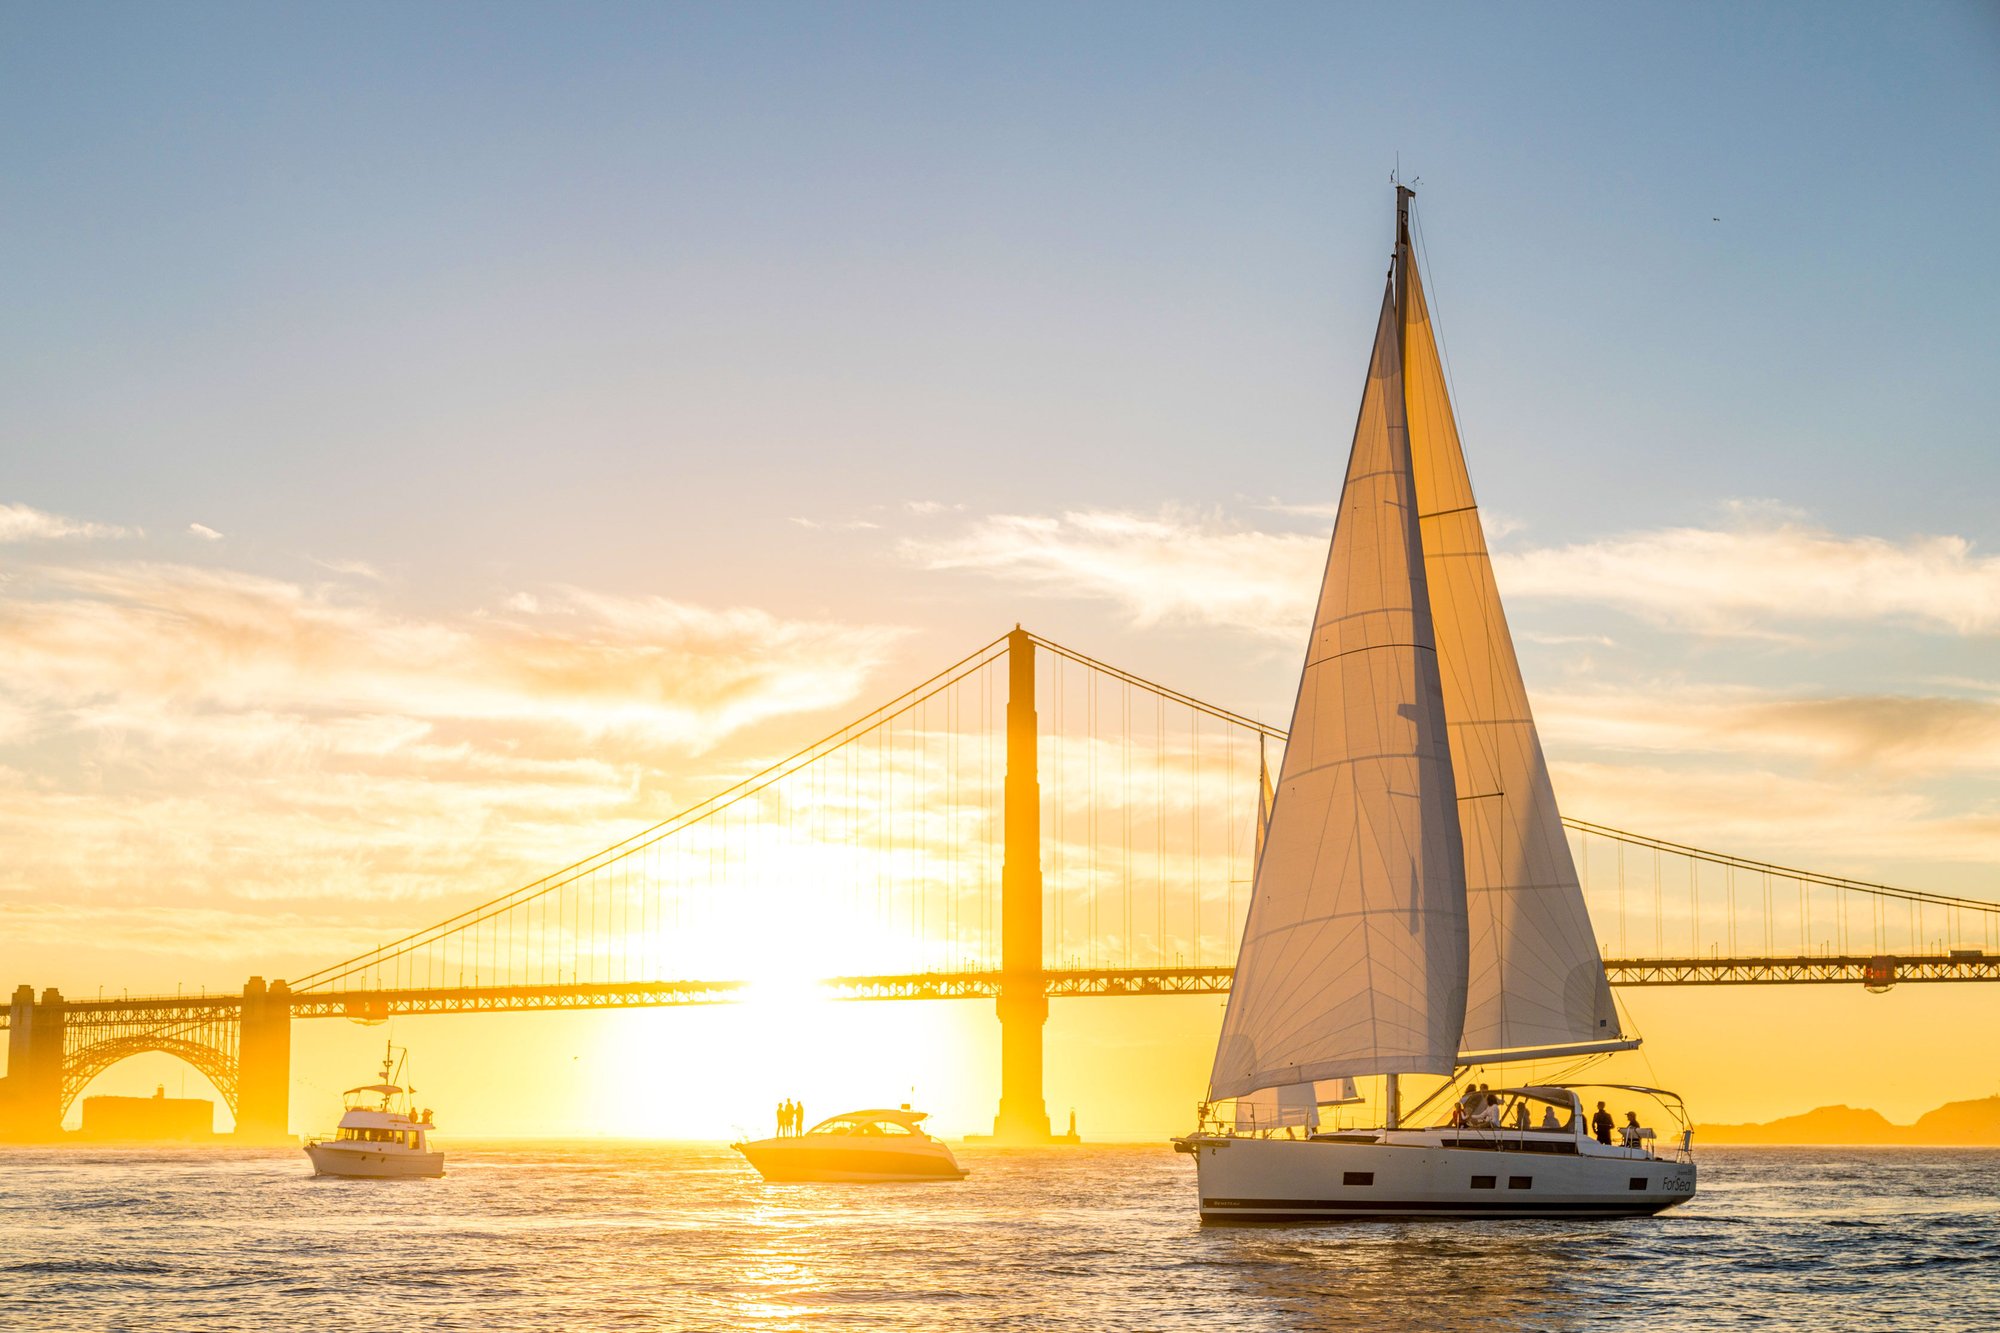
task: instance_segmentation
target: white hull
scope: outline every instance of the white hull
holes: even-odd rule
[[[962,1179],[966,1174],[945,1145],[933,1139],[864,1140],[825,1134],[769,1139],[733,1145],[766,1180],[785,1182],[905,1182]]]
[[[442,1152],[418,1151],[387,1144],[368,1143],[317,1142],[306,1145],[305,1151],[314,1165],[316,1175],[350,1178],[435,1178],[444,1175]]]
[[[1369,1218],[1621,1217],[1650,1215],[1689,1199],[1695,1191],[1696,1170],[1692,1162],[1663,1160],[1641,1150],[1607,1147],[1563,1133],[1442,1130],[1379,1131],[1298,1140],[1194,1134],[1176,1145],[1195,1156],[1203,1222],[1295,1222]]]

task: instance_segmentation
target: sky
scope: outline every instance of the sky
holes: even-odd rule
[[[656,821],[904,689],[1016,623],[1234,710],[1284,723],[1392,241],[1391,170],[1415,182],[1426,276],[1501,582],[1566,814],[1818,870],[2000,900],[2000,440],[1991,220],[2000,210],[2000,16],[1991,5],[1379,6],[16,6],[0,17],[0,983],[141,992],[297,974],[490,896]],[[875,1006],[798,1026],[755,1012],[402,1022],[468,1132],[717,1133],[781,1095],[870,1101],[867,1077],[812,1054],[841,1032],[962,1133],[994,1100],[991,1011],[970,1006]],[[1627,993],[1654,1066],[1720,1122],[1848,1100],[1906,1119],[1946,1099],[2000,1093],[2000,1072],[1950,1038],[2000,1021],[1985,987],[1901,987],[1885,997],[1818,989]],[[1050,1034],[1050,1106],[1133,1136],[1180,1129],[1203,1081],[1220,1002],[1058,1003]],[[300,1024],[295,1121],[311,1117],[382,1030]],[[97,1090],[139,1091],[181,1069],[156,1056],[114,1067]]]

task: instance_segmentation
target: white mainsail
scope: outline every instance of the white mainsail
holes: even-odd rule
[[[1420,281],[1406,235],[1399,237],[1398,262],[1402,272],[1404,385],[1428,591],[1443,687],[1465,862],[1469,940],[1468,990],[1462,1050],[1483,1064],[1573,1051],[1602,1042],[1606,1049],[1634,1044],[1624,1040],[1560,816],[1490,562]]]
[[[1384,302],[1320,598],[1212,1075],[1211,1100],[1341,1077],[1408,1072],[1450,1073],[1460,1050],[1467,968],[1464,866],[1407,435],[1394,287]]]

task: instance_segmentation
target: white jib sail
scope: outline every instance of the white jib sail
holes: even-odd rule
[[[1463,866],[1404,416],[1394,304],[1385,299],[1315,620],[1211,1079],[1211,1100],[1326,1079],[1397,1072],[1449,1073],[1458,1054],[1465,995],[1466,938]]]
[[[1465,861],[1470,963],[1462,1049],[1491,1061],[1534,1058],[1536,1048],[1619,1042],[1620,1027],[1564,830],[1490,563],[1418,274],[1404,243],[1404,383],[1429,598],[1444,694]]]

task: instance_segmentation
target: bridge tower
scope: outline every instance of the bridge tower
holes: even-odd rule
[[[1038,763],[1039,726],[1035,705],[1036,663],[1033,639],[1018,626],[1008,636],[1009,692],[1006,713],[1006,763],[1003,804],[1003,860],[1001,890],[1001,976],[996,1007],[1001,1026],[1001,1092],[993,1138],[1004,1143],[1047,1143],[1051,1136],[1043,1089],[1043,1039],[1048,1007],[1043,971],[1042,936],[1043,894]]]
[[[32,986],[23,984],[13,994],[9,1010],[8,1073],[0,1089],[0,1137],[15,1141],[49,1141],[61,1135],[62,1093],[66,1014],[63,997],[55,987],[46,989],[38,1003]]]
[[[285,981],[277,980],[267,985],[261,976],[252,976],[244,989],[238,1042],[239,1064],[236,1136],[241,1141],[265,1143],[290,1142],[288,1119],[289,1112],[291,995]]]

